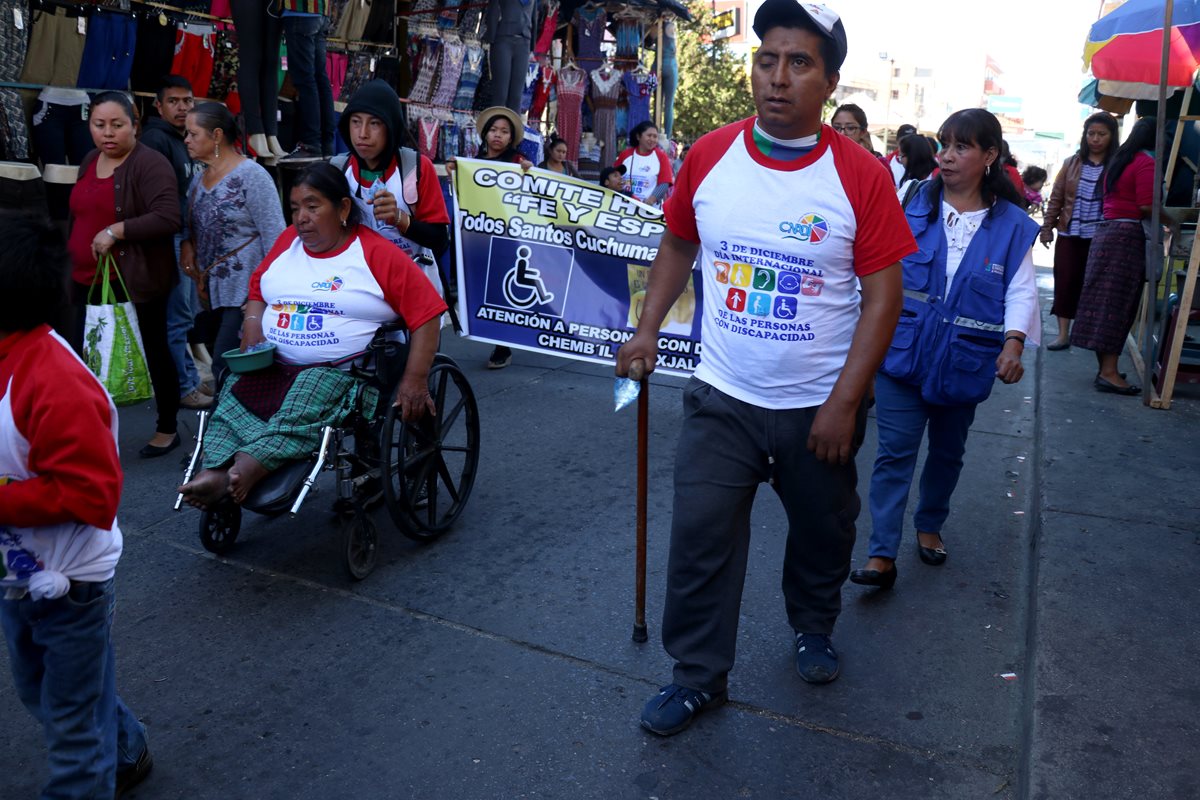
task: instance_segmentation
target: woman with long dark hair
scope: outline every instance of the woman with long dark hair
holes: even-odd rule
[[[910,135],[900,140],[897,157],[904,167],[898,190],[898,198],[906,205],[920,182],[928,178],[937,168],[935,154],[928,140],[924,136]]]
[[[1142,224],[1151,214],[1154,175],[1155,119],[1143,118],[1136,122],[1129,136],[1116,152],[1101,178],[1104,192],[1103,221],[1098,225],[1089,254],[1075,323],[1070,335],[1070,343],[1096,352],[1098,372],[1093,384],[1098,391],[1127,395],[1140,394],[1141,387],[1127,383],[1118,370],[1118,360],[1135,317],[1145,274],[1145,251],[1146,233]]]
[[[1076,315],[1090,248],[1103,212],[1103,188],[1100,182],[1101,174],[1119,147],[1117,122],[1108,112],[1097,112],[1085,120],[1079,150],[1067,159],[1058,171],[1044,215],[1039,239],[1047,248],[1054,239],[1055,230],[1059,233],[1054,255],[1054,297],[1051,313],[1058,321],[1057,339],[1046,346],[1049,351],[1068,349],[1071,325]]]
[[[1000,161],[1002,134],[997,118],[982,108],[954,112],[941,127],[940,173],[922,187],[904,211],[920,250],[903,260],[904,307],[890,347],[876,379],[876,411],[879,446],[871,481],[869,504],[873,524],[867,565],[849,575],[854,584],[892,588],[904,516],[921,441],[928,433],[928,448],[914,521],[920,560],[934,566],[944,563],[947,556],[941,533],[963,464],[966,438],[978,404],[987,398],[997,378],[1006,383],[1017,383],[1023,375],[1021,358],[1026,343],[1036,344],[1040,336],[1040,318],[1031,249],[1039,229],[1019,204],[1019,198]]]

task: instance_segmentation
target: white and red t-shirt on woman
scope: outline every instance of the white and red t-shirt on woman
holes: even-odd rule
[[[624,165],[627,170],[626,179],[629,183],[632,194],[638,200],[648,202],[656,187],[661,184],[671,184],[674,180],[673,170],[665,153],[659,147],[647,155],[642,155],[633,148],[627,148],[619,154],[613,166]]]
[[[402,318],[410,332],[446,311],[446,305],[419,267],[400,249],[374,231],[360,224],[340,249],[317,255],[306,251],[293,226],[284,231],[250,280],[249,299],[267,303],[261,322],[266,339],[276,345],[278,359],[289,364],[317,364],[346,358],[364,350],[380,324]]]
[[[815,149],[795,161],[782,161],[763,155],[753,140],[754,117],[726,126],[703,137],[691,148],[664,209],[667,227],[674,235],[700,244],[699,263],[703,278],[702,357],[695,376],[743,402],[773,409],[813,407],[826,401],[844,365],[859,316],[860,297],[855,279],[890,266],[917,249],[887,171],[863,147],[823,125]]]

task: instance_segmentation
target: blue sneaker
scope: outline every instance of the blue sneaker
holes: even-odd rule
[[[641,726],[656,735],[667,736],[680,732],[689,726],[696,715],[702,711],[723,705],[729,699],[726,691],[714,694],[672,684],[665,687],[645,704],[641,718]]]
[[[810,633],[796,633],[796,668],[802,679],[812,684],[823,684],[831,682],[838,677],[840,670],[838,654],[833,647],[830,635]]]

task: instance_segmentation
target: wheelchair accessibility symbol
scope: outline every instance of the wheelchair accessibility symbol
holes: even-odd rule
[[[546,289],[539,270],[530,265],[532,250],[526,245],[522,245],[517,248],[515,262],[512,268],[507,271],[504,277],[502,287],[505,298],[512,307],[520,309],[527,309],[537,305],[550,304],[554,299],[554,293]]]

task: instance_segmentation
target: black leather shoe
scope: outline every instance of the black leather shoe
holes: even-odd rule
[[[939,566],[945,563],[948,554],[944,547],[944,544],[934,548],[923,547],[920,543],[919,537],[917,543],[920,560],[927,565],[935,566]]]
[[[1128,396],[1138,395],[1142,392],[1141,388],[1133,383],[1123,387],[1112,383],[1098,375],[1094,381],[1094,386],[1098,391]]]
[[[886,571],[871,569],[857,569],[852,571],[849,577],[850,582],[860,585],[877,587],[881,589],[892,589],[897,579],[898,572],[894,562],[891,569]]]
[[[116,788],[115,797],[119,799],[147,778],[153,767],[153,760],[146,746],[134,764],[124,769],[119,770],[116,777]]]
[[[180,446],[181,442],[180,436],[176,433],[171,443],[166,446],[157,446],[150,444],[145,445],[139,452],[140,458],[154,458],[164,456],[168,454]]]

